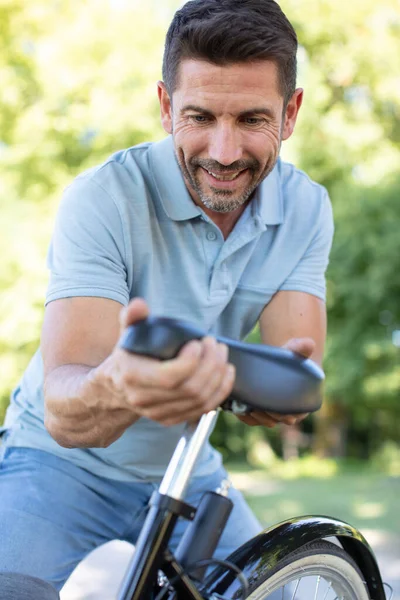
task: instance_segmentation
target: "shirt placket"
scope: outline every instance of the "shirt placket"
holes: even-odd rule
[[[233,281],[236,280],[237,270],[241,271],[244,266],[248,259],[247,252],[241,252],[242,249],[257,238],[267,228],[259,219],[248,219],[236,232],[235,229],[224,243],[221,233],[218,229],[219,235],[215,232],[215,241],[219,240],[219,246],[216,253],[214,254],[215,258],[212,263],[209,286],[209,295],[211,299],[216,299],[228,296],[232,291]],[[231,268],[228,268],[228,259],[236,253],[235,262],[231,262]],[[214,238],[210,230],[207,234],[209,244]]]

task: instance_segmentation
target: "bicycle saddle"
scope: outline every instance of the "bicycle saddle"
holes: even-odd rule
[[[244,414],[253,410],[269,411],[284,414],[296,414],[314,412],[320,408],[322,400],[321,389],[325,374],[316,363],[289,350],[271,346],[244,343],[220,336],[215,336],[217,340],[227,345],[229,350],[229,360],[236,368],[236,379],[232,393],[222,407],[233,412]],[[129,352],[144,355],[162,360],[173,359],[186,343],[195,339],[201,339],[209,334],[189,322],[165,317],[150,317],[128,327],[122,335],[119,346]]]

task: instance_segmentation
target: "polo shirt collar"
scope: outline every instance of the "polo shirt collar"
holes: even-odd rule
[[[200,216],[203,212],[193,201],[186,186],[175,155],[172,136],[169,136],[163,140],[152,145],[150,152],[150,158],[153,176],[160,199],[164,209],[169,218],[176,221],[184,221]],[[283,205],[280,181],[280,158],[272,171],[258,187],[252,202],[252,216],[258,216],[265,225],[276,225],[283,222]]]
[[[150,152],[150,158],[153,176],[162,205],[168,217],[176,221],[182,221],[191,219],[197,217],[203,213],[193,201],[186,186],[179,166],[175,155],[172,136],[169,136],[162,141],[152,144]]]
[[[281,159],[279,158],[274,168],[271,172],[262,182],[257,189],[253,201],[253,216],[257,215],[264,224],[269,225],[278,225],[282,223],[284,219],[283,208],[283,202],[280,175],[280,167]]]

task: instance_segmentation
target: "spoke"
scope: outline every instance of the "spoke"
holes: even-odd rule
[[[317,583],[315,593],[314,600],[317,600],[319,586],[321,578],[319,575],[317,578]]]
[[[329,585],[324,597],[323,600],[326,600],[329,592],[332,586],[332,582],[329,582]]]
[[[301,579],[298,579],[296,585],[293,595],[291,600],[295,600],[296,593],[300,583]]]
[[[281,600],[284,600],[284,598],[285,584],[282,589],[282,593]]]

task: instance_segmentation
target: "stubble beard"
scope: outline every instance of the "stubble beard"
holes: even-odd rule
[[[238,161],[228,168],[206,159],[193,158],[189,160],[189,166],[186,164],[182,150],[176,152],[177,159],[183,175],[186,182],[199,198],[202,204],[210,210],[220,213],[227,213],[232,212],[245,204],[250,198],[257,187],[269,174],[273,169],[276,163],[278,156],[269,159],[262,173],[260,170],[260,163],[254,159],[250,161]],[[251,179],[250,183],[239,196],[235,197],[235,192],[230,190],[221,190],[210,186],[212,195],[204,191],[199,178],[198,173],[200,168],[204,168],[210,171],[218,172],[249,169],[251,175]]]

